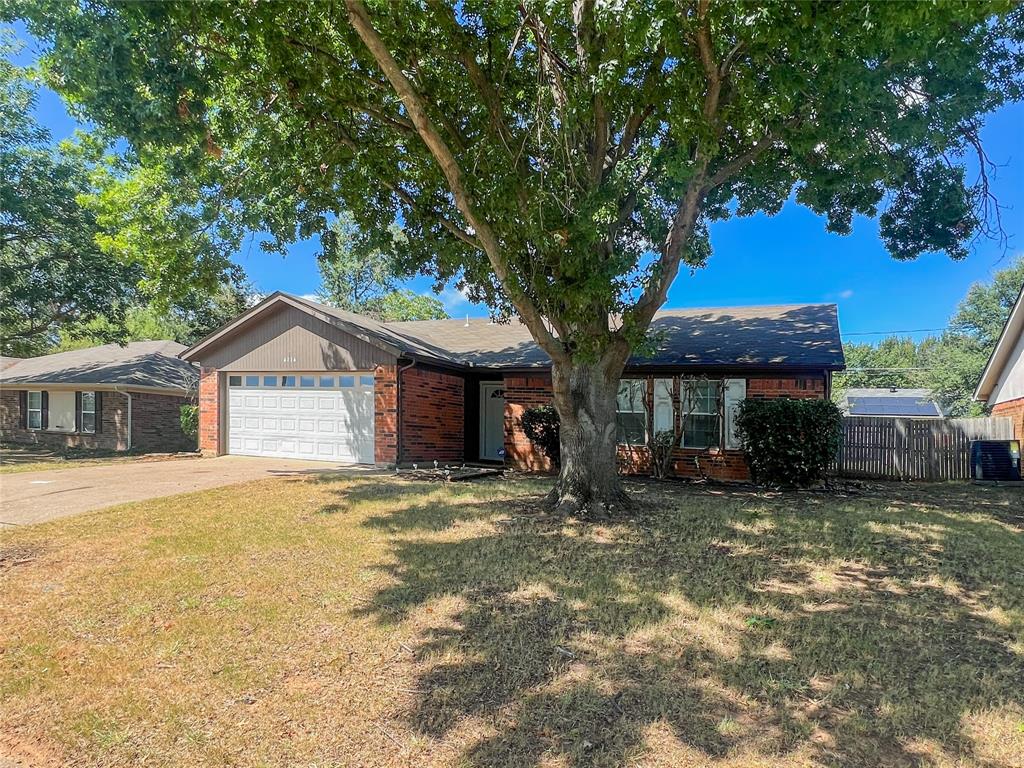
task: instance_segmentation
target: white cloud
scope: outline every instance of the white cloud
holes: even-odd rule
[[[449,315],[455,315],[468,308],[471,304],[468,294],[464,289],[460,289],[453,286],[448,286],[437,296],[443,304],[446,311]]]
[[[854,295],[854,291],[851,289],[846,289],[838,293],[839,299],[849,299]]]

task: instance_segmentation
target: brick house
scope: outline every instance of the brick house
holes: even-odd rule
[[[200,365],[200,447],[206,454],[239,454],[387,465],[425,463],[495,462],[526,470],[548,470],[547,462],[521,431],[520,418],[526,407],[551,403],[550,362],[521,323],[495,324],[483,319],[382,322],[277,292],[181,354],[181,358]],[[651,433],[672,429],[681,439],[674,466],[677,475],[745,480],[748,469],[731,425],[737,404],[743,399],[779,397],[824,398],[829,394],[832,372],[844,368],[835,304],[662,311],[652,323],[653,355],[630,359],[620,384],[618,441],[624,471],[645,471],[648,461],[646,443]]]
[[[194,401],[199,369],[177,357],[186,347],[173,341],[145,341],[121,345],[112,344],[21,360],[6,359],[0,369],[0,439],[8,442],[37,444],[58,448],[77,448],[148,452],[195,450],[195,439],[182,433],[180,413],[182,405]]]
[[[1024,285],[1005,324],[998,341],[991,354],[975,392],[975,398],[990,406],[992,415],[1012,418],[1014,425],[1016,439],[1024,439]]]

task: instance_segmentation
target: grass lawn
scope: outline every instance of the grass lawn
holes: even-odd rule
[[[887,485],[853,498],[815,493],[759,494],[748,490],[638,483],[631,488],[641,505],[632,518],[603,525],[548,517],[537,511],[542,481],[498,480],[449,487],[387,478],[279,478],[133,505],[0,534],[0,751],[41,765],[584,766],[1024,766],[1024,491],[988,487]]]
[[[31,446],[5,443],[0,446],[0,474],[10,474],[23,472],[70,468],[100,464],[129,461],[138,457],[110,451],[60,451],[38,446]]]

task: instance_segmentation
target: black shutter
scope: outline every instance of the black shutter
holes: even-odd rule
[[[76,390],[75,395],[75,432],[79,434],[82,430],[82,392]]]
[[[98,434],[102,432],[102,392],[96,391],[94,394],[94,424],[95,428],[94,431]]]
[[[28,391],[23,390],[19,392],[20,410],[20,427],[23,429],[27,429],[28,423]]]
[[[41,429],[48,429],[48,391],[43,390],[41,394]]]

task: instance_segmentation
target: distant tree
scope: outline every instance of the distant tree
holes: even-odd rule
[[[553,397],[560,416],[563,465],[550,500],[565,509],[629,505],[617,474],[614,439],[618,379],[681,269],[700,267],[710,255],[709,225],[729,217],[778,212],[790,197],[823,217],[830,232],[849,234],[856,214],[878,217],[882,241],[896,259],[937,250],[961,259],[993,210],[986,176],[969,181],[962,159],[967,153],[989,167],[978,136],[986,114],[1021,95],[1024,6],[1008,2],[691,2],[549,3],[527,0],[401,3],[385,2],[220,3],[17,0],[4,6],[27,17],[30,31],[54,45],[43,62],[52,82],[87,118],[128,139],[144,158],[150,147],[163,147],[180,174],[190,163],[201,180],[213,157],[223,170],[207,196],[274,237],[271,249],[324,229],[332,212],[347,208],[366,234],[388,247],[389,225],[400,220],[409,240],[402,253],[405,266],[445,282],[457,276],[502,319],[517,314],[552,361]]]
[[[834,401],[840,402],[848,388],[874,387],[926,388],[936,397],[948,414],[955,417],[977,416],[984,414],[984,405],[973,401],[973,394],[1014,303],[1024,286],[1024,255],[995,274],[991,281],[975,283],[960,303],[945,332],[916,342],[909,338],[888,337],[875,344],[844,344],[847,371],[835,375],[833,385]]]
[[[104,317],[94,318],[87,322],[63,327],[53,351],[64,351],[89,347],[107,343],[167,339],[190,345],[243,312],[253,303],[256,297],[251,287],[243,281],[239,270],[234,282],[226,282],[213,294],[198,290],[187,293],[169,306],[152,303],[131,305],[124,312],[123,323],[115,323]]]
[[[928,385],[954,416],[974,416],[984,414],[984,405],[973,401],[973,395],[1014,304],[1024,287],[1024,256],[1019,256],[1013,263],[995,273],[991,281],[974,283],[950,320],[949,328],[937,341],[922,345],[923,357],[930,362]]]
[[[990,282],[978,282],[972,285],[950,322],[950,329],[953,333],[970,336],[986,348],[994,347],[1002,331],[1010,312],[1024,285],[1024,254],[1009,265],[995,273]]]
[[[145,167],[135,152],[111,153],[103,136],[78,133],[75,139],[52,146],[50,133],[31,116],[38,96],[26,69],[10,63],[17,47],[7,31],[0,32],[0,325],[0,351],[6,355],[31,356],[71,344],[87,344],[90,338],[117,342],[146,332],[191,337],[239,306],[227,287],[238,281],[228,257],[239,244],[242,230],[217,201],[206,197],[202,173],[173,179],[174,152],[149,151]],[[156,322],[172,323],[158,329]]]
[[[0,36],[0,201],[0,350],[4,355],[31,356],[49,348],[61,327],[104,317],[115,325],[123,321],[123,308],[134,299],[142,273],[138,266],[114,262],[95,242],[100,230],[94,214],[79,204],[79,196],[91,192],[90,163],[83,146],[68,142],[52,147],[50,134],[31,117],[38,94],[28,81],[24,70],[11,64],[8,58],[17,50],[9,36]]]
[[[343,211],[322,236],[322,250],[317,258],[322,281],[319,297],[326,303],[348,311],[364,314],[385,321],[443,319],[447,317],[443,303],[435,297],[417,294],[409,290],[396,287],[401,276],[396,252],[407,241],[400,228],[394,225],[389,226],[390,242],[367,238],[360,230],[349,213]]]

